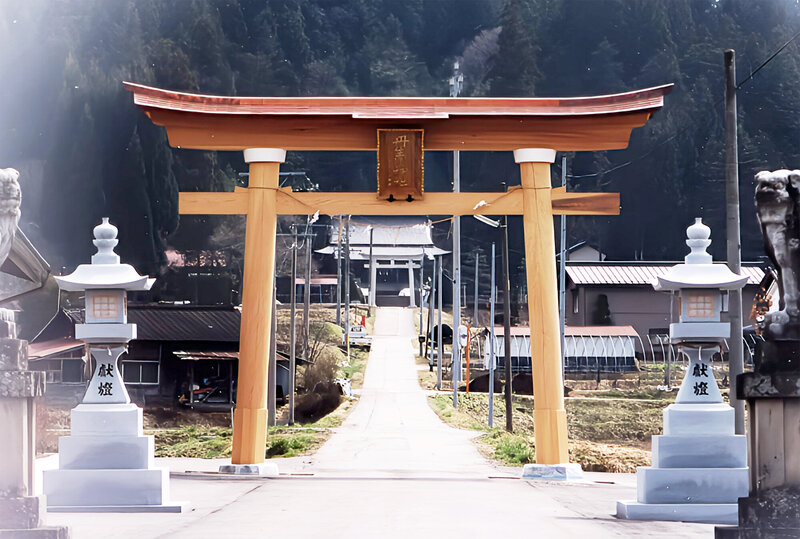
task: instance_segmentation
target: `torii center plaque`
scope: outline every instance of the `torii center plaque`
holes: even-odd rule
[[[424,189],[424,129],[378,129],[378,161],[377,166],[378,188],[378,198],[391,201],[398,200],[405,200],[409,201],[422,199]]]

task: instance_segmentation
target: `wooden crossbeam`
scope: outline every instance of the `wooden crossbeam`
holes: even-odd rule
[[[344,193],[318,192],[293,192],[289,189],[278,189],[277,210],[279,215],[310,215],[318,212],[329,215],[357,214],[362,215],[523,215],[522,190],[518,188],[505,193],[491,192],[428,192],[422,200],[389,202],[378,198],[371,192]],[[179,197],[179,214],[196,215],[246,214],[248,206],[248,189],[238,188],[233,192],[180,192]],[[553,215],[619,215],[620,201],[618,193],[568,193],[562,188],[555,188],[551,190],[552,210]]]

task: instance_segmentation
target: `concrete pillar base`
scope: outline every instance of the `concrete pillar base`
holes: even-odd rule
[[[563,464],[526,464],[523,468],[521,479],[526,480],[569,481],[578,481],[583,479],[583,472],[581,466],[576,463],[565,463]]]
[[[273,463],[260,463],[258,464],[228,464],[220,465],[219,470],[220,473],[236,475],[250,475],[266,477],[276,477],[280,474],[277,465]]]

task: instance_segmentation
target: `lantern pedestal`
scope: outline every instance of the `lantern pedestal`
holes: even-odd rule
[[[101,404],[87,404],[83,403],[71,411],[71,435],[59,438],[59,469],[44,471],[44,488],[49,512],[183,512],[188,505],[169,501],[169,474],[167,468],[154,468],[154,437],[143,435],[142,409],[131,403]]]

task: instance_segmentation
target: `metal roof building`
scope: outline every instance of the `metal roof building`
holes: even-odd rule
[[[411,217],[389,216],[374,217],[352,216],[346,223],[342,218],[333,220],[327,246],[316,252],[332,255],[336,258],[344,255],[345,244],[349,243],[349,256],[351,261],[363,261],[362,278],[368,273],[367,287],[370,305],[404,304],[414,306],[420,295],[418,291],[419,281],[415,281],[415,271],[421,268],[420,264],[450,252],[434,245],[432,234],[433,226],[428,218],[421,216]],[[398,274],[397,270],[407,273],[407,277]],[[349,242],[345,234],[349,227]]]

